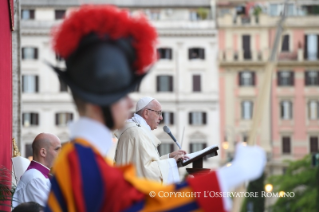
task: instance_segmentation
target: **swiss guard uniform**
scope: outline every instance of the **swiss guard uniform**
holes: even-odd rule
[[[70,127],[72,141],[63,147],[53,167],[53,177],[51,181],[51,189],[45,211],[91,211],[226,211],[230,209],[230,198],[212,197],[204,194],[205,191],[218,192],[227,191],[245,181],[255,179],[261,175],[265,162],[265,154],[260,148],[239,146],[232,166],[222,168],[205,175],[196,176],[181,183],[164,186],[159,183],[136,177],[134,167],[130,165],[114,167],[105,156],[112,142],[111,131],[114,127],[114,121],[112,117],[111,105],[124,97],[138,85],[156,58],[155,47],[157,35],[155,30],[142,15],[133,17],[127,11],[111,6],[93,6],[85,5],[71,12],[59,27],[55,29],[53,39],[55,52],[66,59],[66,71],[53,67],[60,79],[66,83],[72,91],[73,96],[86,102],[100,106],[103,112],[105,125],[86,117],[82,117]],[[253,162],[250,157],[254,157]]]

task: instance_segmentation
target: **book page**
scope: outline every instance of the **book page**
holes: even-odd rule
[[[183,163],[187,162],[187,161],[192,159],[203,153],[204,153],[216,147],[217,147],[217,145],[214,145],[210,146],[205,148],[205,149],[192,153],[187,154],[185,155],[189,157],[189,159],[187,159],[183,160]]]

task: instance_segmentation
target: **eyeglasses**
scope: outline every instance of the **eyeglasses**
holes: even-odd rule
[[[155,112],[160,116],[162,116],[162,111],[158,111],[146,108],[148,109],[146,110],[154,111]]]

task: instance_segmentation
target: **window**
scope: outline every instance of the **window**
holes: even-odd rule
[[[205,142],[198,143],[199,142],[195,142],[197,143],[193,142],[191,143],[190,144],[190,153],[196,152],[204,149],[208,146],[207,145]]]
[[[291,153],[291,146],[290,137],[282,137],[282,153],[289,153],[287,154]]]
[[[277,74],[277,82],[278,86],[294,86],[294,73],[291,71],[279,71]]]
[[[174,113],[172,112],[163,112],[163,116],[162,114],[163,118],[162,123],[165,125],[174,125]]]
[[[56,126],[66,126],[66,125],[69,121],[73,120],[73,114],[71,113],[67,113],[67,112],[65,113],[56,113],[55,122]]]
[[[65,14],[66,11],[64,10],[55,10],[55,20],[59,20],[64,18]]]
[[[206,112],[190,112],[189,115],[189,124],[192,125],[206,125]]]
[[[170,48],[160,48],[159,47],[158,52],[159,59],[166,59],[171,60],[172,58],[172,49]]]
[[[205,58],[205,50],[202,48],[190,48],[189,51],[189,60],[200,59],[204,60]]]
[[[38,92],[39,88],[38,90],[38,76],[34,75],[23,75],[22,78],[22,92],[25,93],[34,93]]]
[[[35,15],[35,11],[33,10],[22,10],[21,15],[21,19],[26,20],[33,20],[35,18],[34,13]]]
[[[319,151],[318,146],[318,137],[316,136],[311,136],[310,139],[310,153],[317,153]]]
[[[289,52],[289,35],[284,35],[283,38],[281,51],[284,52]]]
[[[38,48],[32,47],[23,47],[22,50],[22,59],[25,60],[33,60],[38,59]]]
[[[292,119],[293,115],[292,104],[290,101],[282,101],[281,104],[281,119],[285,120],[289,120]]]
[[[157,91],[160,92],[172,92],[173,90],[173,77],[171,76],[165,75],[161,75],[163,76],[157,76]]]
[[[161,157],[162,156],[168,154],[174,151],[174,143],[161,143],[158,147],[158,151]]]
[[[196,12],[198,11],[190,11],[189,15],[191,15],[189,17],[191,21],[195,21],[200,20],[200,17],[198,13]]]
[[[26,158],[33,157],[33,155],[32,144],[26,144],[25,147],[25,156]]]
[[[319,35],[315,34],[307,34],[309,35],[305,35],[305,39],[304,43],[305,47],[304,54],[304,58],[307,60],[315,60],[319,59],[319,53],[318,55],[319,45]]]
[[[309,117],[310,120],[317,120],[319,117],[319,102],[314,100],[311,100],[308,105]]]
[[[243,57],[245,59],[250,59],[252,58],[251,54],[250,39],[250,35],[243,35],[242,37],[242,41]]]
[[[282,4],[270,4],[270,8],[269,12],[271,16],[278,16],[282,14],[284,8],[284,4],[280,3]],[[286,15],[289,16],[293,16],[295,13],[295,5],[293,4],[288,4],[288,8],[286,10]]]
[[[317,71],[306,71],[305,74],[305,85],[308,86],[318,86],[319,84],[319,72]]]
[[[239,85],[242,86],[254,86],[255,84],[255,74],[254,72],[244,71],[239,73]]]
[[[242,113],[242,119],[247,120],[248,120],[252,119],[253,111],[253,102],[251,101],[244,101],[241,103]]]
[[[61,80],[59,78],[60,86],[60,92],[67,92],[68,90],[67,84]]]
[[[32,113],[23,113],[22,116],[22,126],[25,127],[34,126],[38,126],[39,122],[39,117],[38,113],[34,113],[30,112]]]
[[[199,75],[193,75],[193,92],[200,92],[201,90],[201,76]]]
[[[242,6],[237,6],[236,9],[236,15],[246,15],[246,6],[240,5]]]
[[[151,20],[159,20],[160,18],[160,11],[158,10],[151,10],[147,9],[144,11],[146,16]]]

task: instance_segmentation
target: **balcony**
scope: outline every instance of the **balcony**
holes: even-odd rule
[[[224,14],[224,15],[217,18],[217,23],[220,28],[226,27],[262,27],[276,26],[277,25],[280,18],[280,16],[269,16],[268,14],[264,14],[262,13],[257,17],[253,15],[247,16],[240,15],[235,17],[232,16],[234,15],[228,14]],[[319,27],[318,16],[314,15],[309,15],[305,16],[291,16],[286,19],[285,23],[285,27]]]
[[[270,55],[270,49],[265,49],[258,51],[247,51],[245,52],[241,50],[242,51],[236,51],[232,49],[228,49],[224,50],[220,50],[219,53],[219,61],[223,63],[242,62],[266,62],[268,59]],[[298,63],[306,63],[311,64],[316,63],[316,65],[319,61],[319,59],[318,58],[314,56],[310,57],[309,55],[305,58],[304,49],[301,48],[294,52],[279,52],[278,55],[278,63],[289,64],[289,63],[293,64]]]
[[[267,49],[259,51],[235,51],[231,49],[226,49],[228,50],[220,51],[219,54],[219,61],[222,62],[247,62],[245,61],[254,62],[266,62],[269,56],[269,50]]]

